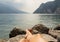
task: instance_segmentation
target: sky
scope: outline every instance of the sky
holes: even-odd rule
[[[1,3],[7,4],[16,8],[16,9],[21,10],[27,12],[32,13],[39,7],[41,3],[44,3],[48,1],[54,1],[52,0],[0,0],[0,4]]]

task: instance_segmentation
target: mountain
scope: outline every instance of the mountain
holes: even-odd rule
[[[59,8],[60,6],[60,0],[56,0],[54,1]]]
[[[15,8],[11,6],[4,4],[0,3],[0,13],[25,13],[25,12],[18,10]]]
[[[51,13],[56,14],[60,14],[60,3],[59,5],[60,1],[58,0],[54,0],[56,1],[45,2],[47,3],[42,3],[37,10],[34,11],[34,13],[44,13],[53,14]]]

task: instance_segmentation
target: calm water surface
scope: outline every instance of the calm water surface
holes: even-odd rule
[[[55,26],[60,24],[60,15],[43,15],[39,14],[41,15],[37,14],[12,14],[8,15],[10,14],[7,14],[3,15],[5,14],[0,14],[0,38],[8,38],[8,35],[11,30],[15,27],[19,27],[23,29],[30,28],[34,26],[36,24],[43,24],[47,26],[48,27],[52,28],[53,27],[54,29]]]

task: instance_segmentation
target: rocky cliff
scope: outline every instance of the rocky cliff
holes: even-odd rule
[[[34,13],[44,13],[53,14],[51,13],[56,14],[60,14],[60,7],[59,3],[60,5],[60,0],[54,0],[56,1],[45,2],[47,3],[42,3],[37,10],[36,9]]]

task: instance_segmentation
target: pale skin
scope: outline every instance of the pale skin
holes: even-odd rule
[[[41,35],[39,34],[33,34],[35,35],[31,34],[27,29],[26,32],[26,38],[21,39],[19,42],[47,42],[47,40],[43,39]]]

